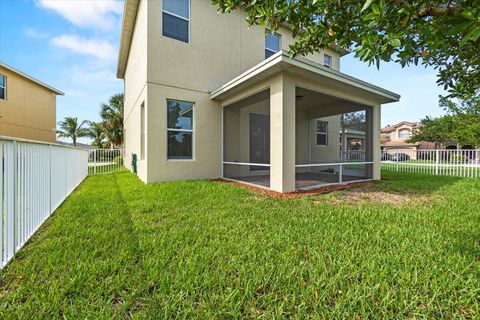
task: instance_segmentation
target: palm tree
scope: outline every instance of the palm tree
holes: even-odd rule
[[[92,145],[98,148],[102,148],[104,145],[104,140],[106,135],[104,126],[102,122],[96,122],[90,121],[88,122],[89,126],[87,129],[87,136],[93,139]]]
[[[108,104],[102,104],[100,114],[104,128],[105,128],[106,137],[109,142],[111,147],[120,147],[123,143],[123,111],[124,107],[123,102],[123,94],[117,94],[111,97]]]
[[[88,122],[85,120],[78,124],[78,119],[75,117],[65,117],[63,121],[58,122],[59,130],[57,132],[58,137],[71,138],[73,142],[73,146],[76,147],[77,138],[87,136],[87,129],[82,127]]]

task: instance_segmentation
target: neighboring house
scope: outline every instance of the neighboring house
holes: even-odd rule
[[[381,146],[383,151],[390,154],[399,153],[407,153],[412,159],[416,158],[416,151],[420,150],[439,149],[448,149],[452,150],[459,149],[474,149],[474,146],[466,145],[459,145],[454,141],[450,141],[439,143],[424,141],[413,143],[409,143],[408,140],[412,137],[413,133],[421,127],[421,124],[416,122],[403,121],[394,125],[388,125],[381,130]]]
[[[399,95],[352,77],[340,72],[340,58],[349,52],[334,46],[306,57],[291,58],[286,51],[294,41],[291,30],[284,25],[274,34],[256,26],[247,26],[245,11],[236,10],[228,14],[217,14],[217,8],[208,0],[166,0],[160,1],[126,0],[123,21],[117,76],[124,80],[125,90],[125,148],[138,156],[138,175],[145,183],[175,180],[225,178],[241,181],[281,192],[289,192],[313,186],[359,180],[380,179],[380,108],[382,104],[398,101]],[[364,161],[353,165],[341,158],[342,114],[362,111],[365,115]],[[130,159],[126,158],[125,163],[130,165]]]
[[[408,141],[412,136],[415,130],[419,128],[420,124],[415,122],[403,121],[399,123],[394,125],[389,125],[385,127],[381,130],[381,147],[384,152],[393,153],[398,152],[402,150],[417,150],[423,144],[419,143],[409,143]]]
[[[0,136],[6,136],[56,143],[56,96],[65,94],[54,88],[3,63],[0,63]]]

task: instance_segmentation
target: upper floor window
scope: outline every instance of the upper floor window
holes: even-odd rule
[[[411,138],[412,134],[411,130],[407,129],[402,129],[398,131],[398,138],[401,140],[406,140],[410,138]]]
[[[332,67],[332,57],[330,55],[324,54],[324,66],[330,68]]]
[[[390,133],[386,133],[388,134],[385,134],[384,138],[386,139],[384,140],[390,140]]]
[[[189,29],[190,7],[190,0],[163,0],[162,17],[162,35],[168,37],[188,43],[189,41]]]
[[[0,99],[5,100],[6,98],[6,76],[0,74]]]
[[[279,51],[280,51],[280,42],[281,36],[277,34],[268,31],[266,32],[265,41],[265,59],[266,59],[270,57]]]
[[[327,146],[328,142],[328,122],[324,121],[317,120],[316,124],[316,131],[317,141],[317,145],[326,146]]]
[[[167,100],[167,134],[168,138],[167,155],[168,159],[193,159],[193,143],[194,127],[193,118],[194,114],[193,112],[194,104],[190,102],[171,100]]]

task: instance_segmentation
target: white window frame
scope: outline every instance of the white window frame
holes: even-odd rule
[[[167,98],[166,100],[167,114],[166,119],[167,123],[166,128],[167,135],[166,136],[166,161],[195,161],[196,148],[195,147],[195,133],[196,127],[195,123],[196,119],[196,113],[195,102],[186,100]],[[183,102],[192,104],[192,129],[184,129],[168,128],[168,102],[170,101]],[[192,133],[192,155],[190,159],[179,159],[169,158],[168,151],[168,132],[188,132]]]
[[[316,140],[315,143],[318,147],[319,146],[325,147],[328,146],[328,121],[318,120],[316,120],[315,125],[316,123],[315,129],[316,137],[315,135]],[[326,128],[325,132],[322,132],[318,130],[318,123],[320,122],[324,123],[326,124]],[[325,135],[325,144],[318,144],[318,135],[320,134]]]
[[[323,63],[324,66],[330,68],[332,68],[333,60],[332,56],[328,55],[329,54],[324,54]],[[326,60],[328,56],[329,63],[326,63]]]
[[[403,128],[398,130],[398,139],[401,140],[406,140],[411,138],[412,136],[412,130],[411,130],[407,128]],[[403,132],[408,132],[408,136],[406,137],[404,137],[400,134]]]
[[[273,33],[268,30],[266,30],[265,38],[264,43],[265,51],[268,51],[274,54],[281,51],[282,46],[282,37],[281,35],[277,33]],[[267,34],[269,34],[274,35],[278,37],[278,46],[279,50],[277,51],[275,51],[269,48],[267,48],[266,38]],[[264,58],[267,59],[267,57]]]
[[[190,39],[191,33],[190,26],[191,8],[191,4],[190,0],[186,0],[188,4],[188,18],[186,18],[182,16],[176,14],[164,9],[163,6],[163,0],[162,3],[162,15],[164,13],[171,16],[178,18],[187,22],[188,24],[188,38],[187,42],[167,36],[163,35],[163,21],[162,22],[162,36],[166,37],[173,40],[179,41],[185,43],[190,43]],[[162,19],[163,20],[163,16]]]
[[[4,81],[4,85],[2,86],[0,86],[0,88],[3,88],[4,90],[4,98],[0,97],[0,100],[6,100],[7,98],[7,76],[6,76],[2,74],[0,74],[0,77],[3,77]]]

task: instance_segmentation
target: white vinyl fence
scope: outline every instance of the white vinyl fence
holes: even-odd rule
[[[24,140],[0,137],[0,247],[1,261],[0,268],[4,267],[42,224],[80,183],[87,175],[88,151],[60,145]]]
[[[88,173],[91,175],[109,173],[121,172],[127,170],[124,164],[125,160],[126,152],[124,149],[89,149],[88,164]]]
[[[396,149],[382,151],[382,169],[403,172],[411,172],[438,175],[444,175],[460,177],[475,178],[480,178],[480,149],[474,150],[451,150],[447,149],[427,150]]]

